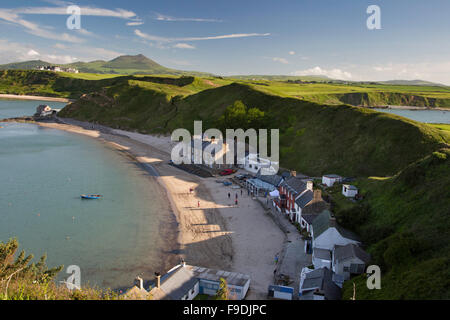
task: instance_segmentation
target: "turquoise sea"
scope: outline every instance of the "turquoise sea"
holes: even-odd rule
[[[132,285],[135,276],[139,274],[150,279],[155,271],[164,270],[169,259],[174,257],[176,233],[176,223],[169,207],[165,192],[153,177],[141,169],[128,157],[91,138],[54,129],[43,128],[34,124],[0,123],[0,241],[4,242],[13,237],[18,237],[22,249],[38,258],[46,252],[49,266],[62,265],[78,265],[81,269],[82,283],[114,288]],[[62,108],[65,104],[49,102],[0,100],[0,118],[28,115],[32,115],[37,105],[44,103],[54,108]],[[80,200],[80,193],[99,193],[105,196],[100,200]],[[60,273],[60,279],[66,278],[65,269]]]

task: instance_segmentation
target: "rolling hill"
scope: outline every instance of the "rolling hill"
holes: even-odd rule
[[[177,76],[185,75],[206,76],[211,74],[201,72],[191,71],[184,71],[167,68],[146,57],[141,54],[137,55],[128,55],[120,56],[109,61],[98,60],[90,62],[79,62],[68,64],[58,64],[58,66],[75,68],[84,73],[109,74],[119,74],[123,75],[144,74],[178,75]],[[38,66],[47,65],[57,65],[40,60],[32,60],[34,61],[29,61],[0,65],[0,70],[35,70]]]

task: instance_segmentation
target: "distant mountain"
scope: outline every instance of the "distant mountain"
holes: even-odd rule
[[[211,74],[193,71],[184,71],[167,68],[146,57],[141,54],[133,56],[129,55],[120,56],[110,61],[97,60],[90,62],[79,62],[68,64],[58,64],[58,66],[76,68],[81,72],[88,73],[111,74],[156,74],[179,75],[207,76],[211,76]],[[54,64],[39,60],[32,61],[29,61],[0,65],[0,70],[15,69],[26,70],[35,69],[39,66],[44,65],[56,65]]]
[[[325,76],[310,75],[302,76],[298,76],[278,75],[236,75],[232,76],[228,76],[227,78],[237,79],[244,80],[258,80],[281,81],[296,80],[311,81],[321,81],[319,82],[328,81],[337,81]]]

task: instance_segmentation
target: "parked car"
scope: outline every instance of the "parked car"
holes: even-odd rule
[[[236,172],[236,170],[232,169],[226,169],[222,171],[218,174],[222,176],[230,175]]]

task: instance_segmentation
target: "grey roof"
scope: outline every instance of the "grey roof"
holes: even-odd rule
[[[313,191],[309,190],[307,190],[295,201],[298,206],[303,209],[304,208],[314,199],[314,195]]]
[[[243,287],[250,280],[250,276],[245,274],[235,272],[231,272],[194,266],[186,266],[186,268],[190,269],[197,278],[201,280],[207,280],[219,282],[220,278],[224,278],[227,282],[228,285],[240,286]]]
[[[276,187],[278,187],[281,183],[283,181],[283,177],[279,175],[261,175],[259,170],[258,173],[256,176],[256,178],[265,182],[271,184]]]
[[[194,273],[190,269],[181,266],[176,269],[162,277],[161,282],[160,289],[173,300],[179,300],[191,290],[195,285],[198,281]]]
[[[328,268],[324,267],[324,268],[317,269],[310,272],[305,275],[305,278],[302,284],[302,289],[309,289],[313,290],[317,289],[321,291],[324,295],[325,299],[330,300],[337,300],[341,299],[341,290],[333,281],[332,277],[333,273]]]
[[[332,216],[331,212],[329,210],[325,210],[319,214],[312,224],[314,237],[316,238],[328,229],[333,227],[345,238],[357,241],[360,241],[360,238],[354,233],[338,225],[336,221]]]
[[[312,224],[313,222],[318,216],[317,214],[303,214],[303,212],[301,216],[308,224]]]
[[[334,255],[334,260],[337,261],[342,261],[350,258],[354,258],[354,257],[358,258],[362,261],[367,264],[370,260],[370,255],[357,245],[353,244],[349,244],[345,246],[335,246]]]
[[[325,260],[327,260],[331,261],[331,251],[329,250],[318,248],[314,248],[314,257]]]
[[[352,190],[358,190],[358,188],[357,187],[353,185],[349,185],[345,184],[344,186],[348,187],[347,188],[347,189]]]
[[[306,190],[307,186],[305,182],[301,179],[296,177],[290,177],[281,183],[281,186],[285,187],[290,191],[294,193],[301,193]]]

